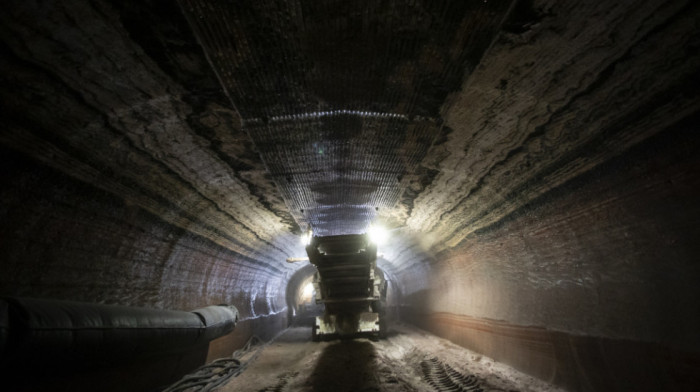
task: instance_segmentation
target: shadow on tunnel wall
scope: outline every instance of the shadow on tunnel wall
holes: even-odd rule
[[[541,327],[523,326],[445,313],[420,314],[404,308],[403,314],[409,322],[464,347],[487,355],[492,358],[538,378],[573,391],[687,391],[696,390],[700,376],[697,371],[700,366],[700,355],[666,347],[659,344],[627,340],[575,335],[549,330]]]
[[[25,391],[29,392],[48,391],[55,392],[64,391],[68,392],[79,391],[158,391],[162,389],[203,364],[207,356],[207,345],[202,345],[187,352],[147,357],[125,362],[112,363],[106,357],[103,363],[78,368],[66,366],[59,361],[40,361],[29,368],[25,367],[3,368],[3,385],[9,389],[2,389],[17,392]]]
[[[317,365],[308,382],[312,386],[312,390],[316,392],[325,392],[329,391],[340,392],[371,391],[380,390],[375,364],[376,352],[373,345],[369,342],[364,340],[343,340],[327,346],[317,361]]]
[[[269,340],[286,326],[286,316],[283,312],[278,314],[240,321],[233,332],[205,344],[183,350],[175,348],[164,354],[141,356],[124,360],[115,360],[106,356],[97,361],[76,363],[47,358],[36,352],[30,367],[25,363],[5,366],[0,370],[3,380],[1,390],[34,392],[41,391],[53,392],[66,391],[159,391],[205,364],[215,359],[230,356],[233,351],[242,347],[254,334],[265,340]]]

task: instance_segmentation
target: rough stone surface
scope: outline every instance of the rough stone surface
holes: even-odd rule
[[[449,1],[323,2],[301,1],[231,2],[214,0],[78,1],[9,1],[0,17],[0,295],[34,296],[184,310],[224,302],[238,306],[248,326],[276,329],[285,324],[287,283],[303,265],[286,263],[285,258],[304,256],[297,234],[315,224],[321,233],[358,232],[375,219],[393,229],[389,244],[380,249],[379,265],[388,275],[405,310],[415,321],[430,320],[435,332],[542,377],[526,335],[500,333],[532,328],[558,338],[549,343],[557,359],[546,369],[565,369],[569,376],[550,380],[581,390],[594,390],[613,368],[577,362],[567,342],[609,342],[625,346],[615,356],[634,375],[635,354],[655,346],[680,368],[697,369],[700,288],[699,238],[700,144],[700,49],[700,5],[685,0],[593,1]],[[210,352],[229,353],[239,337],[219,342]],[[494,344],[474,344],[474,335]],[[519,349],[502,348],[512,338]],[[606,356],[592,349],[590,360]],[[574,379],[594,381],[572,387]]]
[[[189,308],[220,302],[235,302],[248,318],[285,308],[282,282],[294,269],[282,261],[298,247],[292,222],[267,175],[263,165],[240,125],[237,113],[231,109],[194,40],[177,8],[166,13],[174,17],[146,27],[144,21],[130,19],[130,12],[105,3],[73,3],[51,4],[27,2],[14,5],[3,17],[4,54],[3,59],[3,145],[33,159],[16,158],[17,152],[2,153],[8,163],[3,198],[4,223],[3,251],[15,274],[3,274],[4,294],[44,296],[146,306]],[[151,46],[130,37],[150,32],[130,31],[133,26],[155,30],[165,40]],[[142,6],[154,14],[164,4],[155,2]]]
[[[697,39],[698,7],[680,2],[646,2],[630,8],[608,3],[545,2],[533,5],[540,18],[522,34],[502,33],[451,104],[444,106],[446,123],[452,130],[444,146],[436,146],[426,159],[436,156],[438,175],[416,200],[408,228],[421,235],[413,246],[429,250],[433,261],[429,280],[405,266],[407,286],[433,290],[428,309],[564,330],[571,333],[666,342],[681,347],[700,349],[696,334],[700,320],[687,312],[700,293],[692,282],[698,278],[696,237],[698,216],[698,161],[693,158],[697,131],[699,101],[694,87],[699,75],[700,57],[689,51]],[[426,260],[419,257],[402,262],[419,265]]]

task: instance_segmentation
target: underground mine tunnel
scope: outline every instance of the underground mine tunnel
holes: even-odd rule
[[[222,0],[9,0],[0,13],[0,122],[0,389],[16,391],[193,391],[206,386],[222,391],[692,391],[700,385],[700,3],[689,0],[357,0],[293,0],[235,1]]]

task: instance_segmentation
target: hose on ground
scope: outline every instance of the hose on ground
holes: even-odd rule
[[[248,365],[254,361],[262,350],[268,344],[261,344],[262,340],[254,334],[241,349],[235,351],[231,357],[214,360],[210,363],[199,368],[168,387],[162,392],[210,392],[225,384],[230,379],[237,376],[245,370]],[[255,348],[255,353],[245,362],[241,363],[241,358],[250,353]]]

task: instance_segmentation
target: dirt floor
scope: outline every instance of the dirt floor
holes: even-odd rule
[[[407,391],[425,392],[442,391],[560,391],[560,389],[523,374],[507,366],[453,344],[419,329],[404,325],[393,325],[387,338],[375,342],[367,339],[341,340],[311,342],[311,328],[306,326],[291,327],[263,348],[257,357],[242,374],[233,379],[219,390],[229,392],[277,392],[326,391],[330,392]]]

